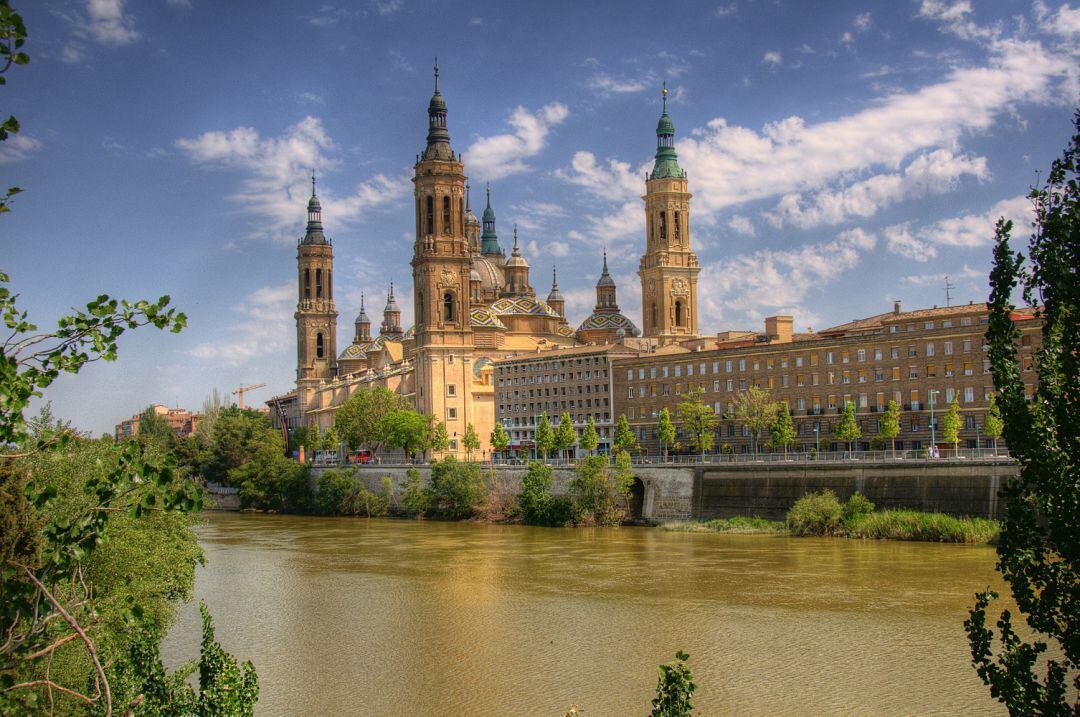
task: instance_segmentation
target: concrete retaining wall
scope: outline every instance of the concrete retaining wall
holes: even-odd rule
[[[715,466],[635,466],[634,475],[645,485],[642,517],[655,522],[749,515],[781,519],[799,497],[814,491],[831,488],[843,501],[857,491],[867,496],[880,509],[908,509],[971,516],[999,518],[1002,514],[997,495],[1003,481],[1017,474],[1017,465],[1010,461],[995,460],[859,461],[812,464],[735,464]],[[383,476],[390,477],[398,497],[407,478],[408,467],[357,465],[357,474],[369,490],[380,491]],[[501,466],[496,470],[501,490],[519,494],[524,467]],[[571,468],[557,467],[553,471],[553,494],[566,494],[574,472]],[[430,480],[430,466],[416,466],[424,483]],[[323,469],[312,469],[313,487]]]

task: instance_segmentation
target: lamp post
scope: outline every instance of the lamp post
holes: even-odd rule
[[[941,392],[937,390],[931,389],[928,391],[928,395],[930,414],[931,444],[931,449],[930,453],[931,457],[935,457],[936,449],[934,413],[934,395]]]
[[[981,454],[980,426],[976,421],[974,425],[976,432],[976,450],[975,457],[978,458]]]
[[[815,435],[816,447],[815,460],[819,459],[820,451],[820,425],[815,422],[814,431]]]

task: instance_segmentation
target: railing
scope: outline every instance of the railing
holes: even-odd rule
[[[632,456],[633,465],[683,466],[734,464],[803,464],[869,462],[957,462],[969,460],[989,460],[1008,461],[1012,459],[1006,448],[940,449],[938,457],[929,458],[927,448],[917,450],[837,451],[810,452],[726,454],[709,453],[704,455]],[[430,459],[403,460],[400,456],[391,456],[366,464],[344,464],[348,467],[358,466],[379,467],[412,467],[430,464]],[[533,461],[531,456],[527,458],[511,457],[476,457],[479,463],[496,466],[523,466]],[[314,467],[335,467],[344,465],[333,456],[322,456],[310,463]],[[578,459],[558,458],[539,458],[535,459],[555,467],[576,465]]]

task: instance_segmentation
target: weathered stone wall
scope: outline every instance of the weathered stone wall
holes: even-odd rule
[[[700,470],[700,479],[695,491],[694,517],[703,519],[748,515],[781,519],[798,498],[810,492],[831,488],[843,501],[856,491],[871,499],[878,509],[905,509],[946,513],[954,515],[1000,518],[1002,511],[997,496],[1003,480],[1018,474],[1018,467],[1014,462],[973,460],[940,460],[936,461],[900,461],[754,465],[749,464],[708,467]]]
[[[935,461],[909,461],[748,464],[727,464],[703,466],[635,466],[634,474],[644,485],[643,519],[657,522],[748,515],[782,519],[797,499],[810,492],[831,488],[844,501],[856,490],[871,499],[879,509],[908,509],[961,515],[999,518],[1002,514],[997,495],[1003,481],[1018,473],[1016,463],[997,460],[943,460]],[[407,477],[407,467],[358,465],[357,473],[369,490],[382,491],[381,478],[389,476],[399,498]],[[498,475],[502,489],[519,494],[524,467],[498,467]],[[553,494],[566,494],[574,472],[571,468],[556,467],[553,471]],[[430,466],[417,466],[422,482],[430,481]],[[312,470],[313,487],[321,472],[321,468]]]

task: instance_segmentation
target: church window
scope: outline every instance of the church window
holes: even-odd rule
[[[444,195],[442,205],[443,221],[444,234],[452,234],[451,221],[450,198]]]
[[[674,307],[674,320],[676,326],[683,326],[683,307],[681,301],[676,301]]]
[[[310,269],[305,267],[304,271],[303,294],[303,299],[311,299],[311,284]]]
[[[327,284],[327,298],[331,300],[333,299],[332,286],[332,271],[328,269],[326,274]]]
[[[430,235],[434,234],[433,205],[433,197],[429,196],[426,199],[426,234]]]
[[[651,325],[655,326],[657,322],[657,311],[655,302],[651,304]]]
[[[324,338],[322,332],[316,334],[316,355],[317,359],[324,359],[325,355]]]
[[[677,210],[674,214],[673,233],[676,244],[680,243],[681,238],[680,229],[680,216]]]
[[[662,211],[659,214],[659,238],[662,240],[666,240],[667,235],[666,218],[666,212]]]
[[[443,317],[445,321],[454,321],[454,296],[448,292],[444,294],[443,301]]]
[[[317,268],[315,272],[316,299],[322,299],[322,268]]]
[[[418,292],[417,310],[418,316],[418,323],[424,323],[424,297],[423,292]]]

